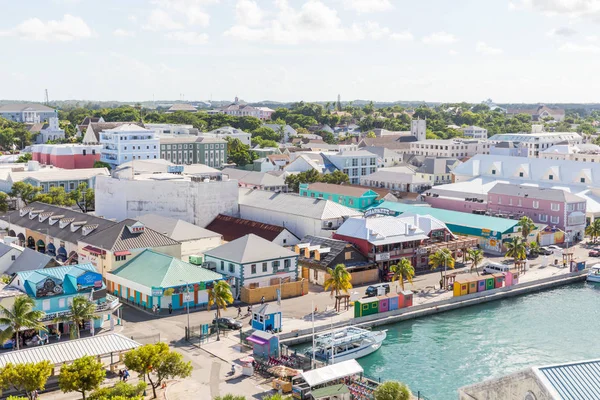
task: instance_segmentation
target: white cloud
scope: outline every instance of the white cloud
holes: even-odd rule
[[[147,30],[157,31],[162,30],[177,30],[183,28],[183,24],[174,20],[169,13],[161,9],[153,9],[148,18],[146,23],[143,28]]]
[[[362,13],[367,13],[387,11],[393,9],[393,5],[391,4],[390,0],[349,0],[346,4],[347,7],[357,12]]]
[[[135,36],[135,32],[126,30],[119,28],[118,28],[113,31],[113,35],[117,37],[131,37]]]
[[[578,33],[576,30],[569,27],[560,27],[562,28],[557,28],[550,30],[547,34],[548,36],[553,37],[567,37],[576,35]]]
[[[175,13],[182,17],[185,17],[188,23],[194,25],[199,25],[205,27],[209,25],[210,21],[210,16],[205,9],[207,5],[218,3],[220,0],[153,0],[152,3],[157,5],[162,9],[170,11]]]
[[[492,47],[482,41],[478,41],[476,45],[476,51],[479,53],[486,55],[497,55],[503,53],[502,49]]]
[[[207,43],[208,39],[208,35],[204,33],[201,33],[189,31],[178,31],[174,32],[170,32],[165,35],[169,39],[181,42],[190,45],[199,45]]]
[[[561,15],[565,15],[571,17],[578,17],[582,16],[594,18],[598,18],[600,15],[600,0],[516,0],[512,3],[514,9],[527,9],[539,11],[548,16]]]
[[[414,37],[411,32],[407,31],[393,33],[389,36],[392,40],[401,41],[411,41],[415,38]]]
[[[580,44],[568,42],[561,45],[559,49],[561,52],[574,53],[600,53],[600,46],[592,44]]]
[[[250,0],[239,0],[235,6],[236,18],[237,23],[245,26],[252,27],[260,25],[263,19],[264,13],[259,6],[256,1]]]
[[[24,21],[13,29],[8,31],[0,31],[0,36],[13,36],[24,39],[40,41],[72,41],[78,39],[87,38],[91,37],[93,33],[91,29],[83,19],[66,13],[61,20],[50,20],[45,22],[37,18],[31,18]]]
[[[442,31],[440,32],[435,32],[427,36],[423,37],[422,41],[426,44],[441,45],[445,45],[455,43],[458,39],[453,35]]]

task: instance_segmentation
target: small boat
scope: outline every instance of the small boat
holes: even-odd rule
[[[590,282],[600,282],[600,264],[595,264],[597,265],[592,266],[589,271],[587,277],[587,281]]]
[[[315,358],[328,364],[332,364],[352,359],[357,359],[370,354],[378,350],[381,346],[387,335],[387,330],[377,331],[372,331],[356,327],[345,327],[343,328],[315,336],[314,340],[315,352]]]

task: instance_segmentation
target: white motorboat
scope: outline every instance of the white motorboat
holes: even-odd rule
[[[592,282],[600,282],[600,264],[595,264],[597,265],[592,266],[589,271],[587,277],[587,281]]]
[[[387,330],[377,331],[372,331],[355,327],[346,327],[316,336],[314,340],[315,351],[315,358],[328,364],[332,364],[352,359],[358,359],[374,352],[380,348],[387,335]]]

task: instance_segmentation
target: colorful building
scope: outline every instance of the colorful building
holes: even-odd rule
[[[307,197],[330,200],[350,208],[357,209],[366,209],[374,204],[379,195],[375,191],[368,189],[350,186],[331,184],[318,182],[309,184],[300,184],[299,191],[299,195],[303,197]]]
[[[227,141],[223,139],[203,136],[181,135],[172,137],[160,137],[160,158],[173,162],[175,164],[203,164],[212,167],[219,168],[227,162]]]
[[[191,307],[204,306],[208,303],[208,289],[216,282],[223,279],[222,275],[205,268],[182,261],[170,255],[148,249],[143,251],[115,270],[106,274],[107,287],[110,293],[140,307],[150,309],[155,305],[162,309],[167,309],[171,305],[173,309],[181,309],[187,305]]]
[[[99,318],[93,320],[93,329],[90,325],[91,321],[86,323],[86,330],[101,328],[104,322],[111,320],[110,315],[121,306],[119,300],[107,294],[106,287],[102,279],[102,275],[98,273],[91,263],[18,272],[7,286],[10,289],[17,289],[35,300],[35,309],[43,311],[45,315],[42,322],[52,328],[58,328],[63,334],[69,332],[68,323],[57,324],[53,321],[56,317],[69,315],[73,299],[77,296],[84,296],[96,304],[96,314]]]
[[[95,162],[100,160],[101,145],[67,144],[40,144],[38,145],[33,145],[31,149],[32,156],[32,160],[37,161],[41,164],[46,165],[51,165],[59,168],[68,169],[72,169],[93,168]]]

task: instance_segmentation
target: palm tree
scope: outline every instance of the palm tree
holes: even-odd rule
[[[331,276],[324,282],[324,290],[330,290],[332,297],[335,291],[336,298],[336,302],[335,306],[337,311],[339,312],[339,299],[338,297],[341,291],[348,293],[349,289],[352,289],[351,278],[352,280],[351,274],[347,270],[344,264],[340,264],[342,263],[336,265],[334,269],[330,268],[327,269],[327,273]]]
[[[0,340],[3,342],[15,335],[16,350],[20,348],[19,333],[22,329],[27,329],[46,330],[45,326],[39,322],[44,317],[45,313],[39,310],[34,310],[35,302],[31,297],[24,295],[16,297],[14,303],[10,309],[0,305],[0,325],[6,325],[7,327],[0,335]]]
[[[70,325],[75,328],[76,337],[80,339],[80,328],[87,321],[100,318],[99,316],[95,315],[96,309],[96,304],[84,296],[78,296],[73,299],[71,306],[69,308],[69,313],[63,316],[58,317],[53,320],[56,323],[64,322],[72,324]],[[71,328],[71,335],[73,334],[73,330]]]
[[[429,257],[429,264],[432,270],[442,267],[454,269],[455,261],[449,249],[445,248],[439,250],[435,253]],[[444,268],[440,269],[441,279],[443,282],[443,276]]]
[[[530,253],[533,255],[537,255],[539,251],[539,244],[535,241],[528,244],[529,245]]]
[[[228,304],[232,304],[234,300],[233,297],[230,286],[226,281],[220,280],[209,290],[208,297],[208,308],[210,309],[214,303],[217,308],[217,340],[220,340],[219,331],[219,323],[218,319],[221,315],[221,309],[226,310]]]
[[[514,259],[514,263],[516,266],[517,261],[526,259],[526,246],[522,238],[518,237],[514,237],[512,241],[507,243],[507,247],[508,251],[506,253],[506,257],[511,257]]]
[[[390,271],[393,273],[392,282],[398,280],[403,292],[404,290],[404,281],[405,279],[412,284],[412,279],[415,273],[414,269],[410,261],[405,258],[399,259],[399,263],[390,267]]]
[[[528,237],[530,233],[536,229],[536,227],[531,218],[527,217],[528,216],[523,216],[516,225],[519,226],[524,241],[527,241],[527,237]]]
[[[484,259],[483,251],[479,249],[471,249],[467,250],[467,256],[468,260],[472,262],[470,271],[471,273],[474,268],[478,275],[479,275],[477,268],[481,263]]]
[[[592,224],[586,227],[585,232],[585,234],[590,236],[592,239],[594,244],[595,242],[596,244],[596,239],[600,234],[600,219],[595,219]]]

